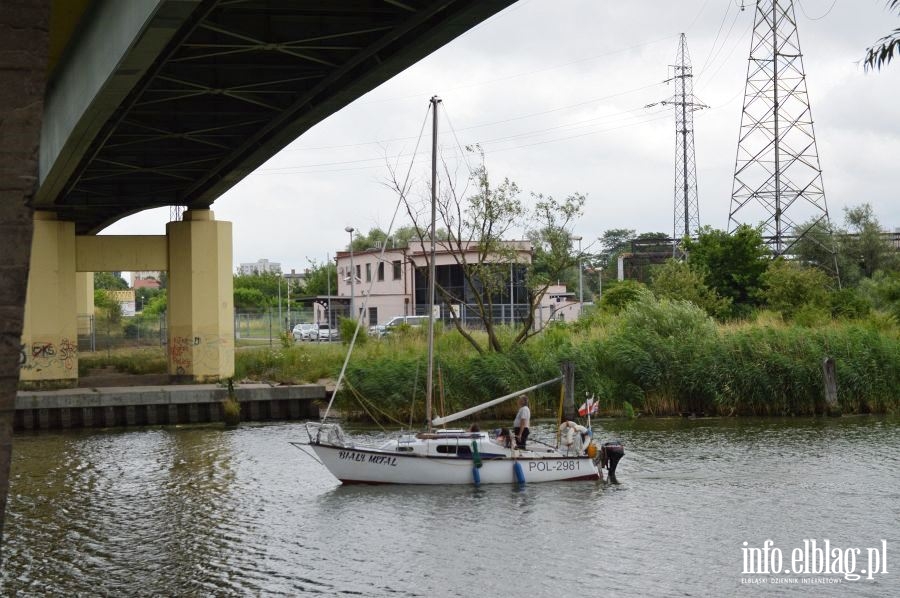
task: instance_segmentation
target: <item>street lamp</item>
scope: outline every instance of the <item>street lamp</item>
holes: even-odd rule
[[[355,295],[355,274],[352,242],[353,244],[353,234],[355,230],[352,226],[347,226],[344,230],[350,234],[350,282],[351,286],[350,309],[350,316],[354,319],[356,319],[355,307],[354,303]]]
[[[583,312],[583,297],[582,262],[581,264],[582,256],[582,251],[581,244],[583,237],[581,236],[573,236],[572,239],[578,241],[579,247],[578,259],[579,277],[579,318]]]

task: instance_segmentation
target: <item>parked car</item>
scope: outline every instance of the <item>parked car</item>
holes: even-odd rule
[[[308,341],[317,339],[318,333],[318,329],[316,325],[311,323],[302,323],[294,326],[292,334],[295,341]]]
[[[428,316],[396,316],[384,324],[374,326],[369,328],[369,334],[373,336],[382,337],[392,333],[400,326],[405,324],[411,327],[419,327],[428,323]]]
[[[316,333],[317,333],[316,340],[321,341],[335,341],[340,339],[339,329],[331,329],[328,323],[320,323],[318,326]]]

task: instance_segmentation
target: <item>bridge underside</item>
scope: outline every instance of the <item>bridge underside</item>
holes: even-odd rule
[[[59,158],[42,160],[41,185],[34,208],[56,213],[60,219],[75,223],[76,234],[94,234],[123,216],[159,206],[182,205],[194,209],[208,208],[216,198],[312,126],[515,0],[186,0],[161,0],[125,56],[73,129],[78,133],[60,144]],[[123,5],[100,1],[96,10],[120,10]],[[88,69],[91,65],[63,64],[59,69]]]

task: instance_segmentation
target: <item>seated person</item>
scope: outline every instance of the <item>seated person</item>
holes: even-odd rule
[[[499,429],[496,436],[494,441],[498,444],[506,448],[511,448],[511,440],[510,433],[508,429],[504,427]]]

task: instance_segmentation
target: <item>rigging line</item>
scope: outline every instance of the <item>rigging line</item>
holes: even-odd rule
[[[804,15],[808,20],[815,21],[820,20],[828,16],[835,6],[837,1],[838,0],[833,0],[831,5],[824,14],[818,17],[811,17],[807,14],[805,9],[801,0],[796,0],[801,9]]]
[[[468,159],[468,152],[465,152],[462,148],[451,121],[446,107],[442,102],[444,116],[452,133],[454,139],[460,151],[462,159],[466,166],[467,174],[464,187],[458,197],[465,197],[470,182],[474,173],[474,172]],[[449,169],[447,172],[448,184],[453,189],[453,183],[450,178]],[[442,160],[446,171],[449,164],[444,160],[442,155]],[[450,228],[448,224],[448,229]]]
[[[726,11],[721,21],[717,32],[712,45],[705,61],[699,72],[702,73],[705,69],[716,46],[721,33],[728,15],[731,10],[732,4],[733,3],[729,2],[726,7]]]
[[[363,396],[359,390],[348,381],[345,383],[348,389],[361,404],[368,404],[373,411],[376,411],[392,422],[402,427],[404,423],[394,418],[391,414],[377,406],[373,401]],[[386,431],[384,427],[379,423],[378,425],[384,430]],[[375,421],[374,416],[372,421]],[[370,411],[370,416],[372,415]]]
[[[334,391],[326,409],[322,417],[322,423],[326,419],[335,399],[339,393],[359,331],[362,319],[354,314],[350,314],[356,316],[357,324],[346,354],[345,359],[336,382]],[[415,160],[410,160],[410,166],[405,180],[396,206],[385,236],[389,236],[391,232],[404,197],[405,190]],[[417,151],[432,107],[430,102],[427,109],[420,130],[420,134],[415,147],[414,156]],[[362,308],[362,313],[365,313],[368,300],[371,295],[371,289],[374,282],[374,277],[369,283],[369,287]],[[387,243],[383,243],[380,259],[383,263]],[[354,271],[349,274],[355,276]],[[352,242],[350,248],[352,252]]]
[[[444,114],[457,146],[462,156],[467,168],[467,170],[470,176],[473,174],[473,170],[468,160],[467,153],[463,149],[458,138],[456,131],[449,116],[446,106],[443,107]]]
[[[670,35],[658,39],[611,51],[605,53],[545,67],[529,71],[522,72],[498,78],[484,81],[470,83],[445,89],[444,91],[448,92],[500,82],[531,75],[589,61],[596,60],[617,54],[631,51],[646,46],[651,45],[672,39],[677,37],[677,35]],[[361,106],[398,100],[404,100],[420,98],[426,93],[419,92],[419,93],[375,100],[360,103]]]
[[[542,111],[525,114],[497,121],[491,121],[469,126],[458,130],[463,131],[491,126],[516,120],[520,120],[573,108],[577,108],[585,105],[626,95],[661,85],[663,83],[658,81],[650,84],[595,98],[574,104],[562,106]],[[336,149],[388,143],[400,141],[406,141],[416,138],[408,136],[382,140],[329,146],[318,146],[298,148],[293,148],[283,153],[290,153],[313,150]]]

